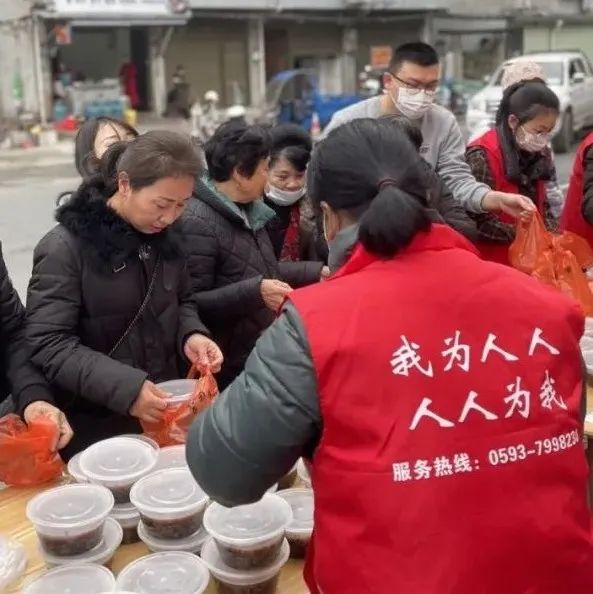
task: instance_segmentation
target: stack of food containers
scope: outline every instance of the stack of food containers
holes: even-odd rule
[[[40,544],[41,553],[48,566],[95,563],[100,565],[109,563],[122,541],[122,530],[118,523],[109,517],[114,504],[113,494],[107,489],[97,485],[68,485],[49,490],[34,497],[27,506],[26,513],[35,528]]]
[[[272,594],[276,592],[279,575],[289,556],[289,545],[285,538],[286,529],[293,519],[290,505],[278,495],[268,493],[258,503],[232,508],[227,508],[215,503],[208,508],[204,516],[204,526],[212,538],[207,540],[202,549],[201,556],[215,580],[220,594],[249,594],[253,592],[260,594]]]
[[[305,488],[297,488],[277,492],[278,496],[284,499],[290,506],[292,511],[293,519],[286,529],[286,537],[290,546],[290,557],[296,559],[305,559],[307,550],[312,535],[314,524],[314,498],[312,490]]]
[[[101,594],[107,592],[113,592],[116,582],[114,577],[110,570],[96,565],[70,565],[51,570],[33,580],[22,589],[21,594],[60,594],[64,593],[81,594]]]
[[[207,536],[202,526],[202,520],[209,501],[205,492],[198,486],[188,467],[161,470],[153,473],[139,481],[133,487],[130,495],[133,505],[138,509],[141,520],[138,526],[138,533],[142,541],[154,552],[178,551],[198,554]]]

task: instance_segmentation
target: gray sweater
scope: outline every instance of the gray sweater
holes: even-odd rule
[[[435,104],[422,119],[421,130],[424,138],[424,142],[421,148],[421,155],[435,170],[440,177],[453,193],[455,197],[466,210],[476,213],[482,213],[481,203],[484,197],[491,189],[486,184],[477,183],[464,159],[466,147],[460,128],[454,115],[443,107]],[[334,129],[352,120],[364,118],[381,118],[381,96],[371,98],[348,107],[336,113],[324,131],[324,136]]]

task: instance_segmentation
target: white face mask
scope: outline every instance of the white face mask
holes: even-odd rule
[[[434,102],[435,97],[435,93],[424,90],[409,89],[401,86],[398,90],[398,95],[396,100],[390,93],[390,96],[397,110],[404,116],[410,119],[419,119],[423,117],[430,108]]]
[[[279,206],[292,206],[302,198],[306,193],[306,187],[302,187],[301,189],[294,191],[288,191],[282,190],[274,186],[269,185],[266,190],[266,197]]]
[[[520,148],[528,152],[534,153],[541,152],[548,146],[551,140],[551,135],[542,133],[539,134],[526,131],[522,128],[520,136],[517,136],[517,143]]]

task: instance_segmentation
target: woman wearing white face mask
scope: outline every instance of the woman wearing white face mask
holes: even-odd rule
[[[314,213],[306,194],[306,172],[312,149],[312,142],[309,134],[299,126],[292,124],[281,124],[271,130],[271,146],[268,181],[265,191],[265,203],[274,210],[276,216],[267,226],[276,256],[279,261],[325,261],[327,257],[327,246],[316,226]]]
[[[542,82],[534,81],[524,81],[511,86],[506,90],[498,112],[495,127],[469,145],[466,159],[476,179],[501,192],[518,193],[530,198],[543,218],[548,229],[554,232],[557,228],[557,221],[551,210],[545,186],[552,176],[553,166],[549,146],[551,135],[559,116],[559,100],[553,91]],[[515,237],[515,221],[503,213],[474,215],[478,224],[479,238],[478,246],[484,259],[509,265],[508,249]]]

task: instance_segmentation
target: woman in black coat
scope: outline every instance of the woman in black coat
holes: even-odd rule
[[[246,360],[260,334],[271,324],[286,295],[294,288],[318,282],[322,275],[322,262],[278,262],[268,235],[267,225],[274,216],[274,211],[266,206],[262,198],[267,179],[270,145],[267,130],[230,122],[220,127],[204,147],[209,173],[196,182],[194,194],[182,218],[184,233],[187,239],[188,259],[193,288],[201,316],[225,355],[225,362],[218,380],[222,390],[242,371]]]
[[[300,126],[293,124],[281,124],[271,129],[271,146],[268,181],[264,198],[266,205],[273,209],[276,215],[267,225],[276,256],[281,261],[301,261],[306,260],[327,261],[327,243],[318,229],[313,208],[306,194],[306,172],[312,149],[312,141],[310,135]]]
[[[89,178],[57,213],[58,225],[36,246],[33,272],[28,295],[28,337],[33,349],[33,360],[43,371],[54,389],[59,406],[68,414],[75,436],[65,453],[66,459],[97,440],[124,433],[141,432],[138,420],[158,421],[165,406],[164,395],[153,383],[181,377],[187,373],[188,361],[198,361],[218,370],[222,361],[220,350],[207,336],[208,332],[198,317],[174,223],[183,211],[200,168],[200,161],[190,140],[171,132],[151,132],[130,142],[116,144],[103,156],[100,175]]]

